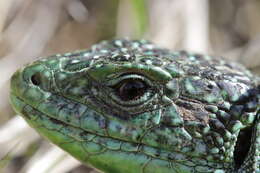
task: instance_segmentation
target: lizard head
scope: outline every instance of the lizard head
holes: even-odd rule
[[[83,162],[106,172],[194,172],[231,170],[242,165],[245,159],[234,160],[235,147],[241,129],[247,129],[242,138],[251,140],[252,128],[256,118],[257,104],[256,98],[252,92],[247,92],[256,85],[252,75],[241,67],[234,67],[219,60],[209,60],[210,57],[182,52],[171,52],[165,49],[158,48],[149,42],[145,41],[114,40],[110,42],[103,42],[93,46],[90,50],[64,54],[41,59],[17,71],[13,76],[11,82],[11,102],[17,112],[21,114],[31,126],[48,139]],[[246,98],[250,108],[248,116],[240,116],[240,104],[232,105],[232,103],[242,103]],[[251,142],[244,154],[246,158]]]

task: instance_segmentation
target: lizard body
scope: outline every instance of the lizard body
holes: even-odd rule
[[[63,54],[59,54],[46,58],[41,59],[17,71],[11,79],[11,102],[15,110],[24,117],[27,122],[43,136],[75,157],[83,163],[108,173],[188,173],[193,172],[200,173],[208,172],[221,173],[260,173],[260,125],[259,110],[260,90],[259,79],[240,65],[228,63],[221,59],[215,59],[209,56],[194,54],[183,51],[174,52],[160,48],[145,40],[119,40],[105,41],[93,46],[90,50],[86,50]]]

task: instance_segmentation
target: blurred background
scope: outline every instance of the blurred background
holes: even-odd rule
[[[260,74],[260,0],[254,0],[191,0],[109,0],[26,0],[0,0],[0,149],[0,172],[9,173],[37,172],[44,173],[76,173],[87,172],[96,173],[98,172],[81,164],[56,147],[43,140],[13,112],[8,101],[9,85],[9,79],[16,69],[40,57],[60,53],[70,52],[79,49],[87,49],[93,44],[105,39],[121,38],[148,39],[162,47],[166,47],[175,50],[183,49],[211,55],[220,55],[228,60],[242,63],[256,74]]]

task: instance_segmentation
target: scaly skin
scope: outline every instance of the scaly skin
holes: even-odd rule
[[[239,173],[259,173],[260,156],[260,127],[259,108],[260,92],[259,79],[240,65],[227,63],[223,60],[201,55],[188,53],[183,51],[175,52],[159,48],[147,41],[115,40],[94,45],[90,50],[51,56],[37,61],[17,71],[11,79],[11,102],[15,110],[24,117],[27,122],[43,136],[66,151],[86,165],[90,165],[104,172],[111,173],[187,173],[194,172],[199,173],[210,172],[221,173],[226,172]]]

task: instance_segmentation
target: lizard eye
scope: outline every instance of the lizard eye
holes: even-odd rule
[[[127,79],[122,81],[121,81],[117,87],[116,91],[118,96],[124,101],[135,100],[144,95],[144,94],[147,90],[149,88],[145,82],[139,79]]]
[[[128,106],[133,105],[131,106],[137,105],[141,105],[141,104],[146,102],[151,99],[152,99],[155,94],[155,89],[152,84],[150,80],[144,76],[137,74],[125,74],[116,78],[112,79],[107,82],[107,86],[111,88],[113,90],[110,90],[109,94],[110,98],[118,104],[120,105],[124,105]]]

